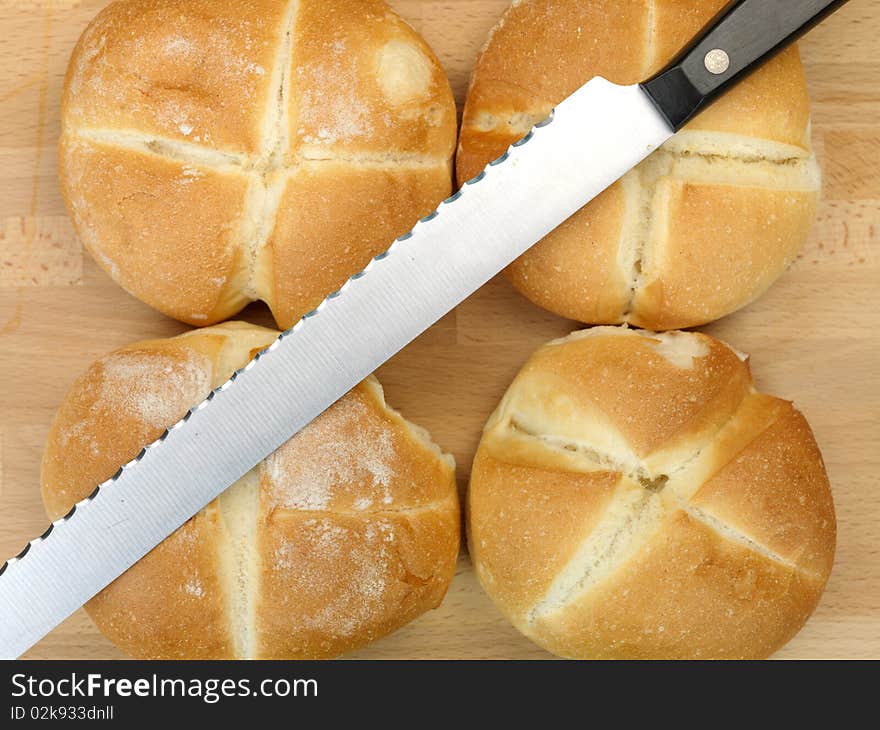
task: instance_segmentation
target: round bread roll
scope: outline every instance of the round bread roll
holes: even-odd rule
[[[655,333],[599,326],[541,347],[521,370],[487,424],[474,461],[468,501],[470,551],[480,583],[518,630],[549,651],[565,657],[639,659],[762,658],[777,650],[800,629],[817,604],[832,567],[836,532],[834,506],[822,458],[806,420],[789,402],[756,392],[746,358],[716,339],[698,333]]]
[[[508,268],[507,275],[516,288],[535,303],[567,318],[598,324],[628,323],[659,330],[694,326],[719,318],[754,300],[778,278],[803,246],[815,216],[821,176],[810,146],[808,96],[797,48],[791,47],[743,82],[622,179],[575,214]],[[459,183],[471,178],[546,115],[559,102],[597,74],[627,85],[653,76],[724,5],[726,0],[581,0],[523,0],[512,5],[493,32],[477,64],[464,113],[457,162]]]
[[[196,326],[225,320],[255,299],[267,302],[280,326],[287,329],[450,194],[456,131],[455,107],[446,76],[427,44],[380,0],[131,0],[110,4],[86,28],[72,56],[64,86],[59,163],[63,193],[79,237],[103,269],[126,290],[163,313]]]
[[[85,605],[99,629],[126,653],[139,658],[325,658],[349,651],[392,631],[439,604],[453,576],[459,544],[459,512],[453,462],[427,436],[386,405],[380,384],[372,377],[361,383]],[[275,338],[278,332],[234,322],[168,339],[141,342],[100,358],[71,388],[52,425],[42,463],[42,494],[49,517],[58,519],[179,418]]]

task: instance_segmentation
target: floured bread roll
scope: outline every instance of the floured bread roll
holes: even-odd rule
[[[85,607],[100,630],[126,653],[143,658],[323,658],[346,652],[388,633],[439,604],[453,575],[459,543],[459,513],[452,458],[443,454],[423,430],[409,423],[385,404],[380,384],[372,377],[360,384],[90,601]],[[241,323],[229,323],[168,339],[137,343],[99,359],[71,388],[52,425],[43,459],[42,492],[49,517],[56,520],[176,421],[277,336],[277,332]]]
[[[806,420],[789,402],[756,392],[747,362],[724,343],[702,334],[674,332],[662,334],[601,326],[551,343],[538,350],[522,369],[487,424],[474,462],[468,499],[470,551],[482,586],[519,630],[558,656],[585,658],[756,658],[769,656],[797,632],[815,608],[832,567],[836,529],[833,501],[822,458]]]
[[[316,306],[448,195],[452,186],[451,160],[456,140],[456,109],[444,71],[426,43],[380,0],[131,0],[110,4],[85,30],[72,56],[64,87],[59,165],[63,192],[79,237],[97,261],[125,290],[170,316],[199,326],[222,321],[255,299],[265,300],[283,329]]]
[[[791,47],[739,84],[655,153],[560,226],[507,269],[512,284],[535,303],[561,315],[587,323],[610,324],[627,322],[653,330],[689,327],[717,319],[756,299],[778,278],[802,248],[815,216],[821,176],[810,146],[808,95],[797,48]],[[478,61],[464,112],[457,162],[459,183],[471,178],[546,115],[559,102],[597,74],[624,85],[643,81],[659,71],[726,1],[643,0],[524,0],[514,3],[496,27]]]

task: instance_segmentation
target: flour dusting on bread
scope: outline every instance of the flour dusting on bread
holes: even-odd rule
[[[331,407],[266,460],[266,469],[270,484],[270,500],[276,507],[304,510],[328,510],[338,493],[356,488],[358,495],[355,501],[355,509],[367,509],[375,503],[389,505],[394,501],[390,488],[395,475],[393,464],[396,454],[391,434],[384,423],[373,415],[365,402],[359,398],[345,398]]]
[[[337,655],[386,634],[439,603],[455,570],[459,519],[452,463],[426,435],[385,405],[380,384],[371,377],[343,397],[276,452],[181,527],[87,606],[98,627],[127,652],[143,658],[317,658]],[[243,323],[230,323],[186,333],[171,342],[154,340],[122,349],[97,361],[73,387],[50,434],[42,474],[44,500],[54,519],[174,422],[276,336],[275,332]]]
[[[151,430],[163,429],[173,424],[191,407],[205,398],[211,389],[212,366],[209,360],[197,352],[188,350],[172,355],[160,352],[141,350],[123,350],[104,357],[93,366],[82,382],[82,398],[88,405],[81,418],[64,429],[60,436],[61,446],[67,446],[71,439],[77,440],[94,455],[99,455],[101,448],[95,433],[99,429],[98,422],[111,417],[137,420],[145,428]]]
[[[191,350],[179,357],[143,352],[120,352],[109,356],[102,361],[102,377],[99,395],[94,408],[108,408],[117,410],[124,414],[130,414],[152,428],[165,428],[173,424],[187,409],[203,400],[211,390],[211,365],[207,358]]]
[[[331,517],[307,520],[300,526],[301,534],[295,539],[283,542],[274,552],[276,567],[284,570],[295,595],[301,594],[320,595],[322,600],[313,602],[311,608],[291,605],[291,618],[301,630],[325,632],[334,636],[351,636],[361,632],[370,632],[370,626],[383,616],[388,594],[398,588],[395,568],[400,558],[393,549],[395,527],[387,521],[369,522],[366,526],[340,523]],[[328,571],[340,563],[346,567],[346,581],[335,584],[327,580]]]
[[[326,55],[307,66],[300,67],[296,71],[303,88],[299,112],[300,123],[317,130],[315,134],[303,136],[303,141],[312,144],[333,144],[340,141],[347,141],[373,133],[369,120],[371,111],[359,93],[357,58],[349,54],[345,40],[337,39],[325,44]],[[304,129],[300,129],[299,134],[303,135]]]

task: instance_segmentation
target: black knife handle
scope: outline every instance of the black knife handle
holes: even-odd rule
[[[803,34],[829,14],[843,5],[846,0],[737,0],[724,8],[680,55],[658,74],[641,85],[676,132],[706,106],[742,78]]]

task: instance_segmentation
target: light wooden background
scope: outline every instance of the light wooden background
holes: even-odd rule
[[[840,523],[836,566],[818,611],[780,657],[880,657],[880,387],[878,226],[880,222],[880,61],[875,52],[880,26],[880,1],[854,0],[801,44],[813,99],[814,138],[825,172],[824,200],[812,238],[796,265],[756,304],[705,329],[751,354],[758,388],[795,400],[812,424],[830,472]],[[55,147],[59,132],[59,102],[66,61],[79,34],[105,1],[0,0],[0,560],[14,553],[46,526],[38,489],[38,463],[50,420],[72,379],[101,354],[134,340],[175,334],[185,329],[122,292],[83,252],[66,217],[57,182]],[[531,305],[498,279],[473,296],[380,370],[390,403],[430,430],[437,441],[456,456],[462,490],[482,425],[517,369],[535,346],[577,327]],[[480,590],[465,555],[443,606],[357,654],[361,657],[482,658],[548,658],[546,654],[512,629]],[[397,0],[391,3],[428,39],[446,66],[460,103],[478,49],[508,0]],[[112,658],[121,656],[80,610],[27,655],[42,658]],[[266,309],[253,305],[243,317],[269,325]]]

